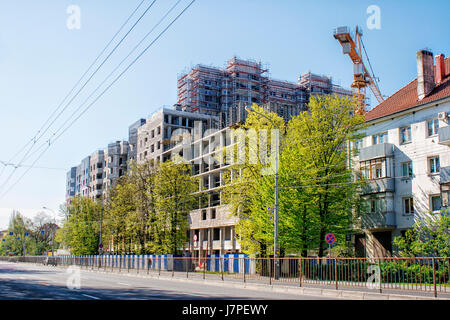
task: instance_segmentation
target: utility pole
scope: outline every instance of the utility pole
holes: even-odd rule
[[[100,220],[100,224],[99,247],[99,253],[101,256],[103,252],[102,235],[102,228],[103,210],[103,194],[101,197],[101,203]]]

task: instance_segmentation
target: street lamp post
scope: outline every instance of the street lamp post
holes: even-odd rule
[[[279,223],[278,219],[279,215],[279,211],[278,182],[278,175],[279,165],[278,154],[278,150],[275,150],[275,182],[274,191],[275,195],[274,196],[275,200],[274,217],[274,261],[275,267],[274,278],[278,280],[279,270],[278,247],[278,243]],[[256,111],[251,107],[247,107],[246,109],[254,112],[270,121],[273,126],[278,129],[272,120],[265,115]]]

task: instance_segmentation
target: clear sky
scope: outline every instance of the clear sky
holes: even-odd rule
[[[57,141],[52,145],[35,166],[53,169],[34,168],[8,193],[0,201],[0,229],[6,228],[11,210],[16,209],[31,217],[45,206],[57,211],[65,196],[66,171],[79,163],[82,158],[116,140],[127,138],[129,125],[141,117],[146,117],[160,105],[171,105],[176,102],[176,81],[179,73],[198,63],[223,67],[231,56],[260,60],[269,66],[271,77],[295,82],[300,74],[308,71],[332,76],[336,83],[349,88],[352,81],[352,64],[332,35],[333,28],[345,25],[353,27],[358,24],[363,27],[365,45],[384,95],[390,95],[417,76],[415,55],[418,50],[429,47],[434,54],[443,53],[450,56],[449,32],[450,28],[450,2],[446,0],[439,1],[393,0],[316,1],[290,0],[197,0],[189,10],[112,88]],[[25,143],[29,141],[141,0],[1,0],[0,8],[0,161],[8,161]],[[153,25],[176,0],[158,0],[104,68],[86,89],[86,94],[75,100],[69,109],[76,108]],[[370,5],[377,5],[381,10],[381,30],[368,30],[366,23],[369,16],[366,11]],[[70,15],[66,12],[69,5],[77,5],[81,11],[81,29],[67,29],[66,22]],[[0,193],[6,190],[27,168],[18,168],[6,186],[5,182],[11,170],[9,166],[0,177]],[[18,156],[11,162],[16,163],[21,160]],[[23,164],[31,164],[32,158]]]

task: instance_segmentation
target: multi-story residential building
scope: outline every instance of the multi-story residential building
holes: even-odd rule
[[[90,158],[89,156],[85,158],[81,161],[81,162],[76,168],[76,179],[75,192],[75,196],[83,196],[88,197],[89,195],[89,186],[90,164]]]
[[[128,141],[117,141],[110,143],[106,149],[101,149],[96,151],[89,156],[82,160],[81,164],[71,169],[67,174],[67,190],[66,197],[69,198],[75,196],[79,196],[88,197],[92,199],[100,199],[106,196],[107,191],[112,188],[118,179],[125,174],[127,169],[128,149]],[[74,192],[70,192],[70,187],[73,171],[75,171],[75,185]]]
[[[106,175],[105,154],[105,150],[96,150],[90,157],[90,166],[89,189],[89,197],[92,199],[98,199],[102,196],[104,188],[104,178]]]
[[[199,64],[187,73],[181,74],[178,80],[178,103],[187,111],[219,116],[221,128],[232,125],[239,119],[243,121],[244,110],[242,106],[247,106],[253,103],[264,105],[287,120],[298,114],[301,110],[305,110],[310,96],[314,94],[331,94],[335,93],[341,96],[352,97],[352,92],[332,83],[332,78],[308,73],[300,76],[298,82],[294,82],[272,79],[267,76],[268,70],[259,62],[244,60],[233,57],[228,63],[225,69],[205,66]]]
[[[121,177],[126,173],[127,169],[127,164],[129,145],[127,141],[115,141],[117,142],[110,143],[107,148],[104,152],[104,161],[105,165],[103,173],[103,196],[105,196],[108,190],[114,187],[120,177]]]
[[[366,114],[366,137],[356,143],[354,148],[359,149],[359,154],[354,160],[355,167],[359,168],[362,176],[368,179],[368,185],[363,190],[363,196],[370,213],[361,217],[361,233],[355,236],[355,247],[358,255],[375,256],[384,256],[396,254],[392,244],[393,238],[400,235],[413,226],[415,222],[427,216],[439,213],[442,208],[449,206],[450,175],[450,128],[449,124],[450,106],[450,59],[440,55],[436,56],[436,65],[434,66],[432,53],[422,50],[417,53],[417,63],[418,77]]]
[[[128,156],[128,162],[131,161],[136,161],[137,159],[137,138],[138,128],[145,124],[147,120],[140,118],[142,119],[140,119],[129,126],[129,137],[128,141],[129,145]]]
[[[147,160],[154,162],[155,164],[163,162],[171,157],[168,151],[175,145],[171,140],[173,132],[178,129],[191,133],[194,128],[195,121],[203,123],[204,128],[214,129],[218,129],[218,117],[208,115],[181,111],[180,105],[175,105],[173,109],[164,107],[160,108],[151,114],[144,125],[138,128],[137,137],[137,162],[141,163]]]
[[[69,198],[75,196],[76,190],[76,177],[77,169],[76,167],[72,167],[67,173],[66,178],[66,198]]]
[[[203,193],[204,197],[200,200],[196,209],[189,213],[189,241],[185,249],[197,257],[203,256],[205,252],[210,253],[236,253],[240,251],[240,245],[236,240],[234,228],[237,222],[237,218],[232,216],[222,200],[221,193],[221,188],[224,184],[222,174],[229,165],[219,163],[211,157],[217,149],[230,144],[229,128],[218,129],[218,117],[207,115],[181,111],[179,105],[175,105],[174,110],[166,108],[161,108],[155,112],[147,119],[146,124],[138,129],[137,163],[142,163],[146,161],[156,164],[167,161],[175,154],[182,154],[183,158],[190,163],[192,170],[192,175],[199,178],[198,193]],[[173,134],[190,132],[189,140],[183,142],[184,149],[176,145],[178,139]]]

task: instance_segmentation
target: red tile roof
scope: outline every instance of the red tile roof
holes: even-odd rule
[[[394,114],[411,108],[445,98],[450,96],[450,71],[450,58],[445,58],[446,70],[446,76],[440,84],[436,85],[432,92],[423,99],[419,101],[417,91],[417,78],[409,83],[370,111],[368,111],[365,117],[366,122],[370,121]]]

